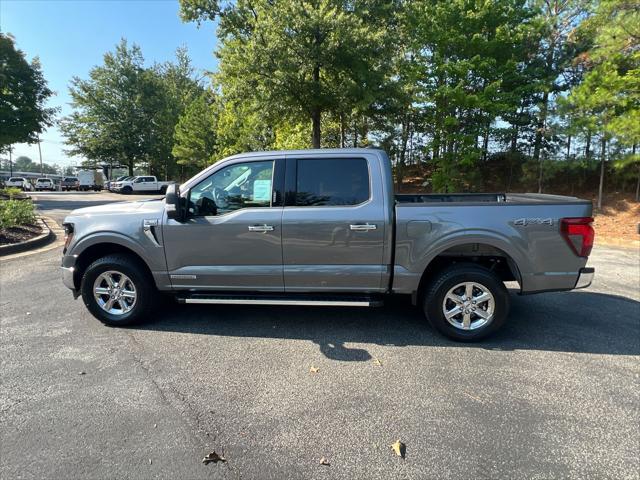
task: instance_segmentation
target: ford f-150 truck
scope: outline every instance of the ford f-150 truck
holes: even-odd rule
[[[155,176],[137,176],[133,177],[129,177],[123,180],[115,182],[110,189],[116,192],[125,194],[140,193],[165,193],[169,185],[175,184],[172,182],[166,182],[158,181]]]
[[[124,325],[147,318],[162,292],[171,293],[182,303],[354,306],[377,306],[389,295],[407,295],[422,308],[431,325],[450,338],[466,341],[479,339],[497,330],[507,319],[510,296],[504,282],[517,282],[521,294],[589,287],[595,270],[585,267],[594,239],[591,202],[571,197],[534,194],[394,194],[390,160],[383,151],[371,149],[328,149],[320,150],[247,153],[233,156],[214,164],[180,186],[170,186],[164,199],[112,204],[74,210],[65,220],[66,239],[62,261],[63,281],[97,318],[108,325]]]

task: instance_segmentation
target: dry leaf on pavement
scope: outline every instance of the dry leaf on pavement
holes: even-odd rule
[[[227,461],[225,457],[219,455],[214,451],[213,451],[203,458],[202,462],[206,465],[211,462],[215,463],[220,462],[225,462]]]
[[[404,459],[405,458],[406,450],[406,445],[399,440],[396,441],[396,442],[391,445],[392,450],[395,452],[397,456],[399,456]]]
[[[316,367],[312,366],[309,371],[311,372],[309,373],[316,373],[320,371],[319,367]]]
[[[324,457],[323,456],[320,460],[320,465],[329,466],[330,464],[328,460]]]
[[[375,366],[382,366],[382,362],[377,358],[376,359],[375,357],[373,362]]]

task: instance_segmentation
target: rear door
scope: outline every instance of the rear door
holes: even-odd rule
[[[285,203],[282,219],[282,234],[285,291],[316,291],[339,292],[344,291],[375,292],[384,290],[386,286],[382,286],[383,258],[385,231],[385,213],[383,201],[375,198],[373,192],[383,192],[380,175],[371,175],[372,170],[379,167],[373,157],[328,154],[322,158],[301,156],[287,158],[286,168]]]

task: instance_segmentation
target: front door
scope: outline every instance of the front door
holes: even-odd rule
[[[240,290],[283,291],[281,232],[282,207],[274,189],[275,179],[282,166],[280,160],[265,160],[237,161],[220,168],[191,188],[187,192],[188,216],[183,223],[168,219],[162,229],[169,275],[174,288],[194,290]]]
[[[301,155],[297,158],[287,158],[286,179],[286,198],[282,221],[284,277],[285,291],[321,291],[332,292],[363,291],[376,292],[384,290],[387,286],[382,284],[383,273],[387,267],[383,264],[386,222],[383,198],[383,186],[378,184],[380,175],[370,176],[371,169],[378,167],[376,163],[364,157],[332,156],[325,158],[305,158]],[[379,192],[378,198],[374,198],[373,191]]]

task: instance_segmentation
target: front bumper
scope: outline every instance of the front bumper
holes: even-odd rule
[[[74,277],[74,267],[63,267],[65,266],[61,267],[61,268],[63,284],[68,288],[72,290],[75,290]]]
[[[574,287],[576,289],[586,288],[590,286],[593,280],[595,272],[595,269],[590,267],[580,268],[578,278]]]
[[[74,276],[75,276],[75,266],[77,257],[73,255],[64,255],[62,259],[61,273],[63,284],[73,292],[74,298],[78,298],[79,292],[76,287]]]

